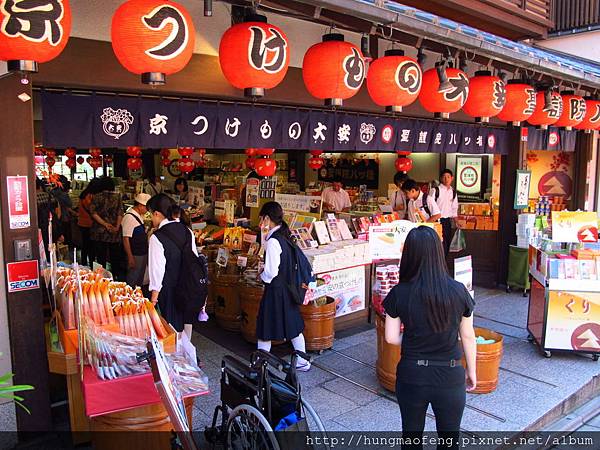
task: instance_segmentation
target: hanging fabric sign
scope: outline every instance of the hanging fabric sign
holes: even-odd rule
[[[575,151],[576,131],[569,131],[553,127],[550,127],[546,130],[538,129],[534,127],[527,127],[527,146],[528,150],[546,150],[572,152]]]

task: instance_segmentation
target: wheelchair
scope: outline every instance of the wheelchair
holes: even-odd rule
[[[210,443],[223,445],[225,449],[244,450],[280,450],[288,448],[330,448],[321,443],[327,441],[324,426],[314,409],[302,398],[296,370],[296,361],[299,356],[310,362],[311,357],[303,352],[295,351],[288,362],[268,352],[259,349],[251,355],[249,364],[231,356],[226,356],[222,359],[220,384],[221,390],[221,403],[215,409],[211,426],[205,429],[205,438]],[[317,441],[319,445],[306,444],[308,436]],[[297,433],[287,433],[289,430]]]

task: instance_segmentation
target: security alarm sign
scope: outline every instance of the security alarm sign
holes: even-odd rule
[[[31,223],[29,202],[28,189],[28,180],[26,176],[7,176],[7,186],[9,213],[9,225],[10,229],[21,229],[30,227]]]
[[[29,261],[24,261],[9,263],[7,265],[7,274],[8,292],[16,292],[35,289],[39,289],[39,275],[38,260],[27,260]]]

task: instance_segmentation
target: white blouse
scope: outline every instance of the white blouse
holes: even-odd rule
[[[162,244],[155,234],[152,234],[149,240],[149,256],[148,263],[149,285],[149,291],[161,291],[166,265],[166,260],[164,248]],[[172,221],[165,219],[159,224],[159,229],[168,224],[174,222],[179,222],[179,218]],[[195,238],[192,231],[190,231],[192,238],[192,251],[198,256],[197,249],[195,243]]]
[[[261,274],[261,278],[263,282],[269,284],[278,275],[281,258],[282,249],[278,239],[271,239],[272,234],[276,231],[281,228],[281,226],[277,226],[271,229],[267,235],[265,245],[265,264],[263,272]]]

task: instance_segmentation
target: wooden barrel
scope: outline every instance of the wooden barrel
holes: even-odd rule
[[[208,293],[205,310],[207,314],[214,314],[215,310],[214,284],[216,279],[217,271],[217,267],[216,263],[210,262],[208,265],[208,276],[209,282]]]
[[[246,285],[241,286],[239,295],[240,301],[241,318],[240,323],[240,330],[245,340],[251,343],[257,343],[256,332],[256,323],[259,309],[264,290],[263,286]]]
[[[475,336],[481,336],[486,340],[491,339],[495,341],[493,344],[477,344],[476,368],[477,380],[477,387],[470,393],[476,393],[483,394],[492,392],[496,389],[498,382],[499,369],[503,351],[503,336],[491,330],[475,327]],[[467,366],[463,357],[463,365]]]
[[[92,445],[95,450],[114,450],[131,449],[160,450],[170,449],[171,431],[174,428],[162,403],[157,403],[101,416],[90,419],[90,424],[92,436]],[[193,398],[184,399],[188,421],[192,423]]]
[[[322,350],[332,348],[334,340],[335,302],[333,298],[328,298],[327,304],[320,306],[314,306],[314,304],[300,305],[300,311],[303,318],[305,327],[303,333],[305,338],[307,350]]]
[[[398,363],[401,357],[401,346],[388,344],[385,339],[385,318],[376,313],[375,316],[377,335],[377,349],[378,355],[376,365],[376,373],[379,383],[386,389],[395,393],[396,381],[396,372]]]
[[[225,330],[234,331],[239,331],[240,327],[240,301],[239,297],[240,287],[240,277],[236,275],[219,274],[216,278],[213,286],[215,306],[215,314],[217,323]]]

